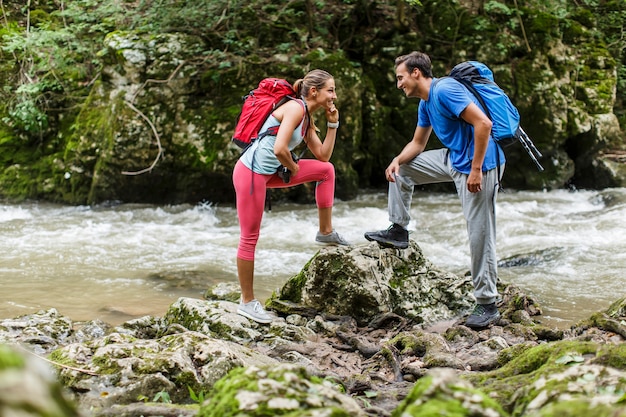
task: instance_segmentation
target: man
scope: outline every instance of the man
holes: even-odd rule
[[[471,272],[477,305],[466,321],[468,327],[483,328],[499,320],[500,314],[495,304],[497,299],[497,262],[495,246],[496,234],[495,204],[499,185],[499,172],[504,172],[504,164],[497,170],[498,161],[505,162],[504,153],[490,137],[492,123],[479,106],[478,102],[466,88],[452,78],[433,79],[430,59],[425,53],[414,52],[397,58],[395,62],[397,88],[403,90],[406,96],[419,98],[418,122],[412,139],[392,161],[384,173],[389,182],[388,203],[389,219],[393,224],[386,230],[365,233],[365,239],[377,242],[383,246],[403,249],[408,247],[408,226],[410,219],[410,207],[414,185],[447,182],[454,182],[460,200],[467,227],[471,257]],[[423,151],[433,130],[445,148]]]

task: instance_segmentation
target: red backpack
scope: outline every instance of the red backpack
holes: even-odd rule
[[[289,100],[296,99],[296,93],[290,83],[283,79],[273,78],[266,78],[261,81],[256,89],[250,91],[247,95],[243,97],[243,104],[242,109],[236,120],[235,130],[231,141],[245,150],[254,140],[261,138],[269,134],[275,135],[278,130],[278,126],[273,127],[264,132],[259,132],[266,120],[274,110]]]

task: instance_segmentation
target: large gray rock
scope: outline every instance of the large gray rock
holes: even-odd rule
[[[619,300],[605,313],[599,313],[571,332],[572,339],[554,343],[548,341],[562,339],[564,332],[549,332],[534,322],[518,323],[513,320],[521,309],[533,318],[539,310],[533,300],[511,286],[502,290],[502,318],[498,324],[477,332],[462,325],[460,320],[449,320],[428,325],[390,313],[383,314],[359,329],[354,318],[282,302],[303,313],[277,317],[270,325],[261,325],[237,315],[235,302],[182,298],[174,302],[163,318],[142,317],[108,330],[105,336],[94,337],[90,326],[72,324],[69,319],[52,312],[29,316],[27,329],[45,327],[52,316],[71,332],[49,332],[56,345],[66,345],[50,354],[63,383],[75,393],[77,402],[95,417],[130,416],[191,416],[199,409],[187,406],[196,400],[192,392],[211,402],[201,407],[200,417],[225,416],[240,412],[250,416],[269,410],[287,416],[351,416],[369,413],[419,416],[431,406],[458,409],[465,415],[493,416],[498,407],[485,393],[511,414],[513,409],[528,409],[524,416],[574,415],[587,417],[590,409],[624,413],[619,401],[624,391],[623,330],[624,300]],[[390,268],[410,268],[397,260],[395,250],[364,247],[324,249],[317,255],[345,263],[347,253],[378,254],[381,263]],[[424,268],[417,245],[412,243],[406,254],[420,272]],[[0,384],[12,380],[3,374],[4,369],[16,367],[14,359],[0,356]],[[341,306],[345,291],[330,297]],[[442,280],[430,290],[437,293],[446,281]],[[83,331],[93,336],[76,343]],[[4,397],[0,389],[0,399],[12,400],[20,395]],[[19,387],[31,384],[18,378]],[[360,399],[356,403],[342,392]],[[544,413],[545,409],[556,410],[552,415]],[[401,397],[408,399],[398,407]]]
[[[472,295],[473,288],[470,277],[459,277],[436,267],[424,257],[418,245],[412,240],[406,250],[385,249],[374,243],[348,247],[334,247],[321,249],[298,275],[291,278],[279,292],[272,297],[269,304],[278,310],[284,309],[286,302],[293,302],[320,312],[354,317],[361,325],[384,313],[393,313],[413,319],[416,323],[430,323],[459,316],[471,308],[475,302]]]

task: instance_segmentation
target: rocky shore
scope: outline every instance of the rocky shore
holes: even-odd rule
[[[406,250],[383,249],[372,243],[351,247],[324,248],[266,302],[277,317],[269,326],[256,323],[236,314],[239,287],[223,283],[208,290],[204,299],[180,298],[160,317],[146,316],[115,326],[96,321],[76,323],[53,309],[0,322],[0,416],[145,416],[440,416],[626,416],[626,298],[619,299],[606,311],[599,312],[565,331],[541,325],[541,307],[518,287],[500,283],[502,320],[491,327],[477,331],[462,325],[473,305],[471,277],[460,277],[431,265],[414,241]]]

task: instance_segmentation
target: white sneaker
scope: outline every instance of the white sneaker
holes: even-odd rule
[[[258,300],[254,299],[247,303],[240,302],[237,313],[259,323],[267,324],[272,322],[273,316],[266,311]]]
[[[350,243],[347,241],[339,234],[333,229],[330,234],[325,235],[318,231],[316,237],[316,242],[320,244],[331,245],[339,245],[350,246]]]

